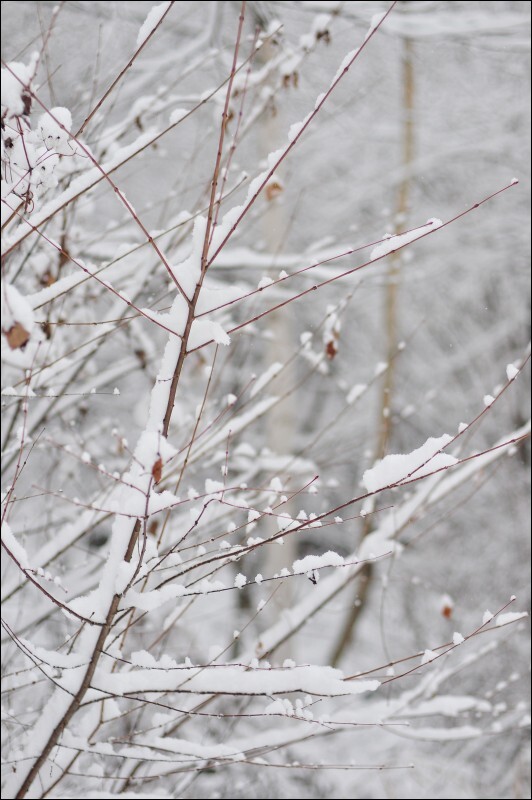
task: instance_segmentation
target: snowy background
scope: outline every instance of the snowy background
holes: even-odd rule
[[[95,629],[66,611],[102,622],[114,592],[123,595],[90,688],[25,797],[86,797],[524,798],[529,796],[529,620],[491,616],[515,599],[503,614],[526,611],[530,604],[529,412],[530,8],[525,2],[398,2],[319,110],[209,268],[202,308],[218,310],[195,323],[165,442],[153,420],[165,407],[149,398],[154,384],[168,391],[174,331],[185,321],[174,282],[195,284],[241,3],[164,2],[149,18],[150,2],[17,2],[2,3],[3,119],[2,403],[4,590],[4,733],[7,797],[14,793],[76,692]],[[337,74],[390,4],[379,2],[247,2],[223,150],[223,199],[211,255],[230,224],[222,218],[250,198],[250,183],[276,160]],[[142,516],[142,542],[128,566],[119,551],[121,534]],[[25,114],[17,73],[25,83],[34,71],[32,113]],[[106,92],[165,11],[167,16],[107,96]],[[379,688],[343,679],[329,667],[382,684]],[[435,470],[441,472],[399,489],[388,486]],[[291,527],[282,547],[266,540]],[[384,236],[417,229],[392,245]],[[501,442],[505,447],[462,463]]]

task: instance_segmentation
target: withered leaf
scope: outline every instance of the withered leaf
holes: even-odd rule
[[[56,282],[56,279],[50,270],[46,270],[44,274],[40,277],[40,284],[45,287],[49,287]]]
[[[15,349],[23,348],[27,343],[30,337],[29,333],[20,322],[16,322],[9,330],[4,332],[10,348]]]
[[[332,339],[327,342],[325,350],[327,357],[332,360],[336,355],[338,351],[338,348],[335,340]]]
[[[266,200],[271,201],[276,197],[283,191],[282,185],[274,180],[269,182],[266,186],[265,190]]]
[[[152,470],[152,474],[155,484],[157,484],[160,482],[162,475],[162,468],[163,464],[160,456],[153,465]]]
[[[443,617],[447,619],[451,619],[452,617],[453,610],[452,606],[446,603],[442,606],[441,611]]]

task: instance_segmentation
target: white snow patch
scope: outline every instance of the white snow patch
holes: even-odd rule
[[[165,2],[153,7],[149,12],[137,35],[136,45],[137,49],[144,43],[153,30],[157,25],[171,4],[170,2]]]
[[[2,330],[7,331],[11,329],[15,323],[19,322],[27,332],[31,333],[34,323],[34,316],[33,311],[29,303],[14,286],[4,281],[0,283],[1,303],[1,310]]]
[[[25,86],[29,86],[33,71],[33,67],[19,62],[9,62],[6,69],[2,68],[1,73],[1,95],[2,117],[4,117],[4,109],[8,110],[6,116],[8,119],[14,116],[21,116],[24,111],[24,102],[22,98]]]
[[[456,717],[465,712],[473,710],[488,712],[491,710],[491,704],[488,702],[475,697],[467,696],[441,695],[422,702],[413,709],[409,709],[408,716],[423,716],[436,714],[451,717]]]
[[[524,618],[528,617],[528,612],[508,612],[506,613],[502,613],[498,615],[495,621],[495,626],[502,626],[516,621]]]
[[[298,560],[294,561],[292,568],[294,574],[305,574],[316,569],[332,566],[342,566],[345,562],[344,558],[335,552],[329,551],[321,555],[310,555]]]
[[[457,459],[450,455],[439,451],[452,440],[451,436],[445,434],[438,438],[430,438],[419,448],[408,454],[395,454],[389,455],[377,462],[374,467],[365,471],[362,477],[362,481],[368,492],[376,492],[386,487],[399,484],[410,477],[419,478],[427,475],[435,471],[457,463]]]
[[[346,400],[347,404],[352,404],[363,395],[367,388],[367,384],[355,384],[350,390],[347,395]]]
[[[145,691],[160,692],[175,691],[184,686],[189,694],[223,694],[264,696],[302,692],[319,696],[349,696],[376,691],[381,683],[376,680],[345,680],[344,674],[339,670],[324,666],[306,665],[284,670],[248,670],[244,667],[227,665],[223,670],[212,667],[206,667],[200,670],[195,668],[170,671],[163,669],[150,669],[148,673],[142,670],[135,670],[128,673],[109,673],[101,670],[94,676],[93,687],[96,691],[104,691],[119,697],[129,693]],[[212,648],[212,653],[220,652],[219,648]]]
[[[429,663],[434,660],[437,656],[438,654],[435,652],[428,649],[424,651],[421,662],[422,665]]]
[[[262,289],[265,288],[270,285],[274,283],[273,279],[267,276],[263,276],[265,277],[262,277],[257,286],[258,289]]]
[[[369,29],[368,30],[365,37],[365,42],[369,38],[385,17],[388,12],[382,12],[384,13],[379,13],[372,16]]]
[[[442,226],[442,221],[435,218],[431,218],[423,226],[402,234],[390,235],[382,242],[373,249],[370,256],[371,261],[378,259],[398,249],[423,236],[429,232]]]
[[[72,127],[72,117],[69,109],[62,107],[54,107],[50,111],[40,116],[38,123],[38,132],[47,150],[53,150],[57,153],[63,155],[73,155],[74,149],[69,143],[70,137],[69,132]]]
[[[219,323],[209,320],[195,319],[192,324],[188,341],[187,351],[191,351],[213,341],[219,344],[226,345],[230,344],[231,339]]]
[[[252,398],[259,392],[274,378],[278,375],[283,366],[281,362],[274,362],[254,383],[250,392],[250,398]]]
[[[177,108],[172,111],[169,117],[169,124],[172,125],[176,124],[184,118],[189,112],[186,110],[181,108]]]
[[[1,538],[4,544],[19,563],[22,569],[29,569],[30,565],[28,557],[25,549],[17,540],[13,532],[8,523],[4,521],[1,528]]]

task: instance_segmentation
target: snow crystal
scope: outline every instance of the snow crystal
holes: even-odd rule
[[[488,394],[483,397],[484,406],[488,407],[490,406],[495,402],[495,398]]]
[[[350,390],[347,395],[346,400],[347,404],[353,404],[356,400],[360,398],[367,388],[367,384],[355,384]]]
[[[273,714],[278,715],[276,714],[286,715],[286,710],[282,699],[277,699],[266,706],[263,713],[269,715]]]
[[[23,546],[18,542],[9,525],[4,521],[1,528],[1,537],[4,544],[19,563],[22,569],[28,569],[30,566],[27,554]]]
[[[33,67],[17,62],[9,62],[7,65],[8,69],[1,69],[1,95],[2,117],[4,117],[4,109],[8,110],[6,115],[8,119],[14,116],[20,116],[24,113],[25,105],[22,95],[24,92],[24,87],[29,85],[32,75]]]
[[[519,373],[519,369],[517,368],[512,364],[508,364],[506,368],[506,373],[508,380],[508,381],[512,381]]]
[[[427,475],[437,470],[457,463],[457,459],[452,456],[439,451],[452,440],[451,436],[445,434],[438,438],[430,438],[419,448],[408,454],[395,454],[389,455],[377,462],[374,467],[365,471],[363,475],[362,481],[368,492],[376,492],[388,486],[399,484],[410,477],[419,478]]]
[[[331,85],[335,83],[340,78],[342,74],[349,66],[352,61],[355,57],[358,52],[359,48],[355,48],[346,54],[339,67],[331,83]]]
[[[452,640],[454,645],[458,645],[465,641],[463,636],[458,632],[454,632],[453,635]]]
[[[421,662],[422,665],[429,663],[434,660],[437,656],[438,654],[435,652],[428,649],[424,651]]]
[[[262,289],[270,285],[274,282],[270,277],[266,276],[262,277],[258,284],[257,289]]]
[[[20,323],[28,333],[31,333],[34,322],[34,317],[33,310],[28,302],[13,285],[7,283],[3,280],[0,285],[2,330],[7,331],[12,328],[15,323]]]
[[[169,491],[164,491],[159,493],[155,492],[150,493],[147,511],[148,515],[152,515],[173,507],[180,502],[179,498]],[[145,506],[145,499],[144,504]]]
[[[219,323],[209,320],[201,320],[195,319],[192,324],[188,341],[188,351],[191,351],[204,345],[212,341],[224,345],[230,345],[230,338]]]
[[[187,594],[187,589],[181,584],[174,583],[170,585],[164,586],[160,589],[140,593],[133,590],[129,590],[126,595],[124,601],[127,607],[137,608],[144,611],[151,611],[160,607],[171,600],[174,600]],[[124,588],[130,581],[126,581]]]
[[[489,623],[493,618],[493,614],[488,610],[486,610],[483,615],[482,620],[482,624],[485,625]]]
[[[452,598],[447,594],[445,594],[441,597],[439,606],[442,613],[452,611],[454,606],[454,602]]]
[[[133,665],[137,666],[150,668],[155,666],[156,662],[155,658],[146,650],[136,651],[131,653],[131,661]]]
[[[325,93],[320,93],[315,100],[314,109],[318,109],[318,108],[322,103],[326,97],[326,93],[324,92]]]
[[[192,234],[192,248],[188,257],[178,264],[170,267],[175,278],[189,299],[192,299],[197,284],[201,277],[201,259],[206,229],[207,221],[205,217],[201,216],[196,218]],[[186,320],[186,304],[182,303],[182,307],[184,310]]]
[[[467,429],[468,425],[467,423],[461,422],[458,426],[458,432],[461,433]]]
[[[269,487],[272,491],[281,492],[283,488],[282,482],[280,480],[276,475],[270,482]]]
[[[152,466],[160,457],[164,465],[176,455],[176,449],[159,433],[146,431],[141,434],[135,450],[135,457],[140,464],[151,473]]]
[[[369,29],[368,30],[365,37],[365,42],[369,38],[374,31],[379,25],[386,16],[387,12],[382,12],[384,13],[379,13],[372,16]]]
[[[246,290],[238,285],[225,286],[222,288],[214,288],[212,284],[204,282],[196,305],[196,316],[198,317],[206,314],[211,311],[218,309],[239,299],[246,294]]]
[[[165,2],[153,7],[148,14],[138,33],[136,43],[137,49],[143,44],[157,25],[171,4],[170,2]]]
[[[176,124],[188,114],[186,110],[181,108],[177,108],[172,111],[169,117],[169,124],[172,125]]]
[[[289,142],[293,142],[299,135],[305,126],[308,122],[312,115],[311,111],[302,121],[295,123],[290,126],[288,134],[288,138]]]
[[[382,242],[373,249],[370,256],[371,261],[378,259],[396,250],[425,235],[431,230],[435,230],[442,226],[442,221],[436,218],[428,219],[426,224],[408,232],[402,234],[390,235]]]
[[[292,568],[294,574],[305,574],[313,570],[331,566],[341,566],[345,563],[344,558],[335,552],[329,551],[320,556],[314,555],[307,556],[302,559],[294,561]]]
[[[69,132],[72,127],[72,118],[71,113],[67,108],[61,107],[56,107],[40,116],[38,123],[38,132],[45,146],[48,151],[53,149],[57,153],[63,155],[73,155],[74,149],[69,143],[70,137]]]
[[[240,589],[247,584],[247,578],[241,573],[239,573],[235,578],[234,582],[234,586],[239,589]]]
[[[286,512],[284,512],[278,516],[277,523],[278,531],[287,530],[289,526],[293,523],[291,516]]]

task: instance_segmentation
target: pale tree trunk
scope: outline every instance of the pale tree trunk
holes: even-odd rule
[[[374,452],[374,460],[381,459],[386,455],[392,433],[392,398],[394,382],[394,373],[398,343],[398,299],[403,251],[390,254],[383,304],[383,328],[385,332],[385,357],[387,368],[384,374],[378,413],[376,446]],[[402,68],[402,84],[403,114],[401,163],[403,168],[403,177],[398,188],[394,223],[395,234],[408,229],[408,217],[411,186],[411,167],[415,149],[414,110],[415,91],[413,64],[413,41],[406,37],[403,41]],[[356,624],[367,599],[373,573],[372,565],[369,561],[360,574],[355,590],[354,601],[349,609],[338,639],[333,648],[331,663],[336,666],[352,640]],[[372,531],[372,515],[368,514],[363,520],[362,539]]]
[[[297,420],[294,393],[290,393],[268,414],[266,437],[267,445],[272,452],[279,456],[285,456],[288,463],[294,448]],[[283,194],[274,191],[270,195],[266,192],[262,221],[262,235],[266,253],[270,254],[272,264],[270,278],[278,278],[277,257],[281,250],[286,234],[286,216],[283,212]],[[282,309],[270,315],[268,329],[272,337],[267,346],[265,356],[265,368],[274,363],[284,364],[295,345],[295,334],[292,315]],[[293,563],[296,557],[295,536],[286,536],[283,546],[273,542],[266,550],[266,562],[263,567],[265,575],[271,576],[280,572],[282,568]],[[281,113],[277,107],[274,113],[269,113],[262,124],[260,147],[262,153],[268,153],[276,149],[285,136]],[[293,602],[293,581],[285,580],[278,584],[277,590],[265,609],[268,624],[273,624]],[[294,369],[290,363],[272,383],[271,392],[277,396],[283,396],[295,382]],[[275,651],[275,661],[294,656],[292,638]],[[273,518],[267,521],[269,535],[277,533],[279,528]],[[271,46],[266,46],[262,58],[266,61],[272,57]],[[283,513],[294,513],[288,502],[278,510]],[[276,505],[281,499],[272,495],[271,506]],[[286,491],[287,496],[294,487],[291,482]],[[288,477],[279,471],[283,482]],[[280,175],[275,176],[280,180]]]

